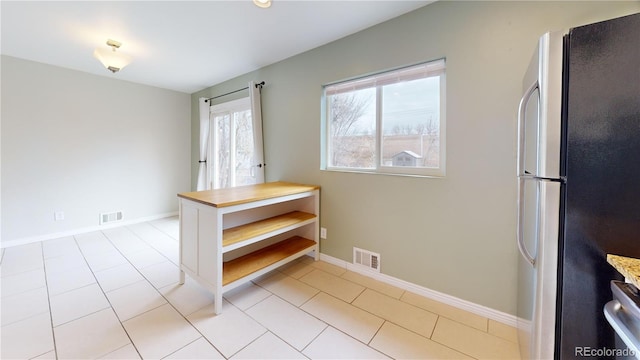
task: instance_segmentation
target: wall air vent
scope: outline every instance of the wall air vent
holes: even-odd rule
[[[380,254],[374,253],[369,251],[354,247],[353,250],[353,263],[368,269],[369,270],[373,270],[380,273]]]
[[[101,213],[100,216],[100,225],[121,221],[123,220],[123,212],[121,211],[114,211],[116,212],[105,213]]]

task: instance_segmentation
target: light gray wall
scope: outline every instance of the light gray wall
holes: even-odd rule
[[[1,149],[2,243],[98,226],[99,213],[122,210],[126,221],[178,211],[176,193],[190,190],[190,94],[183,93],[117,80],[117,73],[112,79],[6,56],[2,56],[1,79]],[[65,221],[54,221],[54,211],[65,211]]]
[[[539,36],[547,31],[567,28],[640,11],[639,2],[513,2],[453,1],[435,3],[353,35],[202,91],[192,95],[192,110],[199,96],[211,96],[245,86],[247,80],[266,81],[262,97],[268,181],[283,180],[321,185],[321,226],[328,228],[328,239],[321,241],[321,253],[351,262],[353,245],[380,253],[382,273],[511,314],[516,312],[516,268],[517,250],[515,244],[516,183],[515,178],[516,114],[522,85],[521,80]],[[323,84],[350,77],[442,57],[447,58],[447,176],[442,179],[328,172],[320,170],[320,98]],[[192,117],[192,147],[197,149],[197,110]]]

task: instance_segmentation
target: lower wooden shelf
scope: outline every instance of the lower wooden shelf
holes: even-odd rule
[[[223,263],[223,286],[224,286],[249,275],[289,257],[306,249],[312,250],[316,242],[299,236],[295,236],[232,260]]]
[[[288,227],[295,226],[302,223],[308,222],[316,218],[316,215],[294,210],[293,212],[288,213],[251,223],[223,230],[223,237],[222,246],[225,247],[253,238]]]

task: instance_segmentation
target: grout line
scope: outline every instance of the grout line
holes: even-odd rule
[[[164,356],[162,359],[164,359],[186,348],[201,339],[207,339],[203,336],[200,337],[188,343],[180,348],[169,354]],[[224,355],[223,356],[224,358]]]
[[[54,354],[55,359],[57,359],[57,358],[56,354],[55,349],[54,350],[50,350],[46,352],[42,353],[30,358],[31,359],[37,359],[45,355],[46,354],[53,352]]]
[[[55,358],[58,359],[57,343],[56,342],[55,329],[53,325],[53,320],[51,304],[51,295],[49,289],[49,285],[47,273],[46,268],[46,263],[44,255],[44,246],[42,240],[40,243],[41,252],[43,267],[43,272],[45,280],[45,285],[47,296],[47,301],[49,310],[49,314],[51,327],[51,333]]]
[[[263,327],[265,330],[265,332],[264,332],[257,337],[251,341],[246,345],[242,347],[238,350],[232,354],[228,357],[226,357],[223,353],[223,357],[227,358],[225,359],[230,359],[252,344],[263,336],[268,333],[270,333],[270,330],[265,327]],[[276,335],[272,333],[273,335],[277,337]],[[287,342],[286,344],[290,346]]]
[[[38,316],[41,316],[47,313],[49,313],[51,312],[46,310],[39,313],[28,316],[19,320],[14,321],[9,323],[3,324],[2,327],[10,326],[18,323],[24,321],[34,318]],[[37,288],[36,290],[40,289],[41,288]]]
[[[38,289],[47,287],[46,280],[46,274],[45,276],[45,284],[42,286],[28,289],[8,295],[2,295],[0,298],[0,303],[1,303],[3,299],[12,297],[20,295],[30,291],[33,291]],[[14,276],[15,275],[10,275],[8,276],[0,279],[6,279],[6,278]],[[32,271],[37,271],[41,269],[35,269],[33,270],[29,270]],[[44,268],[42,271],[43,271],[44,274]],[[1,284],[2,280],[0,280]],[[4,324],[7,325],[9,324]]]
[[[392,355],[385,352],[384,351],[384,350],[376,348],[370,345],[374,338],[378,335],[382,328],[388,321],[386,320],[385,319],[374,335],[369,341],[366,345],[370,348],[381,353],[382,354],[386,356],[390,359],[394,359],[394,357]]]
[[[3,270],[0,266],[0,279],[4,279],[6,278],[24,274],[26,273],[35,271],[40,270],[44,268],[44,263],[42,267],[32,268],[24,270],[21,270],[17,272],[12,273],[10,272],[7,276],[6,271],[1,271]]]
[[[361,285],[359,286],[363,286],[362,292],[361,290],[349,303],[348,301],[348,303],[353,305],[357,307],[357,306],[353,304],[367,289],[369,289],[368,287]]]
[[[170,261],[172,262],[170,258],[163,253],[160,249],[156,247],[154,242],[147,241],[143,235],[133,229],[134,227],[143,225],[147,225],[154,230],[167,237],[172,241],[176,242],[179,247],[179,242],[171,236],[159,229],[154,226],[148,222],[141,223],[124,226],[128,231],[140,239],[152,248],[159,252],[164,256]]]
[[[432,341],[442,346],[443,346],[470,357],[474,359],[478,359],[477,358],[468,353],[467,353],[460,349],[454,348],[449,345],[443,343],[433,339],[432,338],[435,332],[436,326],[437,326],[441,316],[439,315],[437,319],[431,334],[429,338]],[[444,318],[450,321],[456,322],[453,320],[449,319],[445,317],[442,318]],[[482,330],[475,329],[475,330],[480,331]],[[467,325],[461,324],[465,326]]]
[[[369,288],[361,284],[358,284],[349,280],[345,279],[340,276],[336,275],[332,273],[313,266],[311,265],[314,269],[303,276],[297,280],[319,291],[319,292],[323,292],[327,294],[337,298],[342,301],[350,304],[364,292],[364,291]],[[338,278],[345,281],[359,286],[363,288],[350,302],[332,295],[325,291],[317,287],[312,284],[302,280],[301,279],[307,275],[308,275],[315,271],[319,271],[324,273]],[[283,274],[287,276],[287,274]]]
[[[210,339],[205,336],[196,325],[192,323],[187,317],[183,315],[178,311],[179,314],[186,320],[188,324],[194,328],[201,336],[205,341],[210,344],[215,351],[226,359],[228,359],[220,350],[220,349],[213,344]],[[194,312],[194,313],[204,308],[205,307],[210,306],[208,305],[195,311]],[[195,340],[194,341],[194,342],[198,340],[199,338]],[[171,354],[164,356],[166,357],[170,355]],[[187,346],[186,344],[183,348]]]
[[[323,293],[323,291],[318,291],[318,292],[305,301],[297,307],[306,312],[302,307],[318,296],[321,293]],[[326,294],[330,296],[332,295],[328,294]]]
[[[243,310],[239,308],[235,305],[229,301],[227,299],[227,302],[235,307],[240,311],[244,313],[245,313],[257,305],[261,303],[262,303],[268,299],[273,296],[278,296],[273,293],[270,293],[272,294],[260,300],[246,309]],[[296,306],[292,304],[291,304],[292,303],[287,302],[288,303],[291,305]],[[286,300],[285,300],[281,298],[280,299],[286,302]]]
[[[432,339],[434,333],[439,321],[440,321],[441,315],[438,315],[435,322],[430,334],[428,337],[428,339]]]
[[[401,289],[402,291],[402,293],[401,293],[399,298],[397,299],[400,301],[405,302],[407,301],[401,299],[406,295],[407,291],[408,290]]]
[[[136,347],[132,344],[134,343],[128,343],[130,344],[126,344],[108,353],[103,355],[97,359],[109,359],[105,356],[107,356],[128,346],[129,345],[131,345],[137,351]],[[138,351],[138,355],[140,355],[139,353]],[[142,357],[139,358],[142,359]]]
[[[85,314],[82,316],[78,318],[72,319],[63,323],[58,324],[53,327],[55,328],[60,327],[81,319],[86,317],[92,315],[96,314],[100,312],[111,308],[111,306],[110,306],[100,309],[99,309],[90,313]]]
[[[303,350],[304,351],[320,337],[327,329],[332,328],[334,328],[329,324],[325,323],[325,328],[321,331],[307,344],[298,352],[302,353],[304,357],[310,358],[305,354],[303,354]]]
[[[383,319],[383,321],[371,338],[366,344],[368,346],[372,348],[374,348],[370,345],[373,340],[379,333],[384,325],[384,324],[388,322],[387,320]]]
[[[160,228],[153,223],[159,221],[163,222],[170,221],[174,221],[172,220],[166,220],[169,218],[164,218],[166,219],[160,219],[148,222],[147,223],[158,230],[159,231],[165,234],[171,238],[171,239],[176,241],[179,242],[179,239],[174,238],[172,235],[165,231]]]

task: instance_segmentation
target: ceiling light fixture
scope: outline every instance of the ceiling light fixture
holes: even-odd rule
[[[271,5],[271,0],[253,0],[253,3],[257,6],[263,8],[269,8]]]
[[[103,48],[96,48],[93,54],[107,69],[114,73],[118,72],[120,70],[131,62],[131,58],[126,55],[116,51],[122,44],[119,42],[114,40],[108,39],[106,43],[111,49]]]

